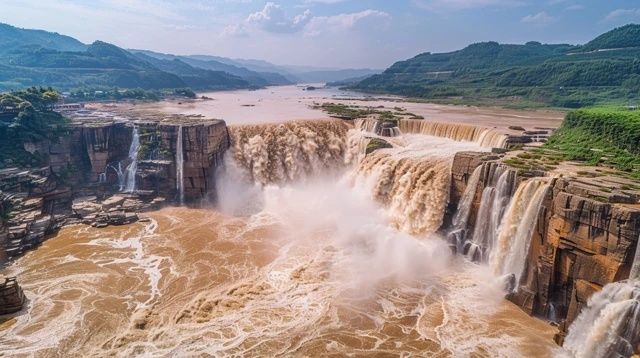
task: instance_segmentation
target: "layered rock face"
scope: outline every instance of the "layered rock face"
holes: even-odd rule
[[[140,190],[152,190],[161,195],[165,195],[170,198],[176,198],[178,185],[177,155],[182,154],[183,163],[183,178],[185,201],[194,201],[215,194],[215,169],[222,161],[224,153],[229,146],[229,139],[225,121],[209,121],[203,123],[178,125],[150,124],[143,126],[144,130],[153,132],[160,147],[166,153],[171,153],[158,160],[151,158],[141,161],[139,173],[140,181]],[[182,126],[182,138],[183,144],[182,153],[177,150],[179,127]],[[141,146],[150,139],[142,137]]]
[[[126,224],[138,219],[136,212],[159,208],[166,201],[177,201],[178,173],[177,135],[181,126],[183,145],[182,151],[184,199],[188,202],[204,199],[216,199],[209,196],[215,194],[215,171],[229,145],[227,129],[224,121],[206,121],[152,122],[96,121],[89,122],[75,121],[69,128],[67,135],[56,142],[45,141],[25,144],[26,149],[48,159],[48,166],[38,169],[22,170],[17,168],[3,169],[0,174],[0,261],[20,255],[26,250],[36,246],[65,223],[82,222],[99,226]],[[131,164],[130,147],[132,142],[134,125],[138,128],[141,151],[137,157],[139,167],[131,172],[135,177],[135,190],[125,195],[112,196],[122,190],[126,168]]]
[[[633,193],[606,192],[601,189],[590,187],[577,178],[559,178],[550,180],[551,189],[547,191],[540,208],[533,232],[519,289],[507,297],[530,314],[546,318],[561,324],[557,340],[561,344],[569,326],[575,319],[591,296],[607,284],[626,279],[629,275],[640,236],[640,205],[629,204],[638,200]],[[452,173],[451,208],[456,208],[475,168],[495,158],[482,153],[459,153],[455,158]],[[480,206],[480,196],[487,183],[480,179],[475,192],[469,215],[469,226],[473,228]],[[516,181],[520,182],[528,180],[521,174]]]
[[[562,342],[562,335],[577,316],[593,293],[601,290],[604,285],[625,279],[629,276],[640,234],[640,206],[620,203],[605,203],[581,196],[582,192],[576,191],[571,179],[557,179],[540,214],[528,259],[529,265],[526,274],[527,292],[517,299],[525,310],[533,314],[550,316],[550,311],[556,315],[555,319],[561,322],[561,335],[558,340]]]

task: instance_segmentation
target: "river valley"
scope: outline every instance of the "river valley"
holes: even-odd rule
[[[134,119],[129,152],[134,180],[145,162],[137,163],[137,151],[149,138],[148,131],[134,113],[201,115],[228,120],[225,135],[216,132],[221,124],[212,122],[210,129],[160,121],[158,135],[171,148],[170,163],[162,164],[171,172],[155,190],[175,190],[173,205],[149,212],[139,222],[121,226],[93,227],[81,224],[66,226],[36,249],[16,259],[0,273],[18,277],[28,299],[25,309],[0,322],[0,356],[96,356],[302,356],[552,357],[570,354],[553,341],[559,330],[556,316],[548,310],[555,302],[565,317],[570,309],[563,296],[522,302],[542,289],[531,283],[544,280],[534,260],[547,244],[543,227],[553,213],[552,195],[562,194],[558,178],[541,177],[516,180],[516,172],[499,163],[499,151],[507,146],[509,124],[529,128],[558,126],[562,115],[552,112],[526,112],[379,101],[384,106],[402,106],[425,117],[425,123],[401,122],[394,137],[377,135],[376,123],[367,120],[341,121],[308,107],[312,103],[336,97],[322,93],[318,99],[299,89],[285,86],[279,94],[254,91],[207,94],[215,100],[181,104],[167,102],[118,108]],[[624,272],[633,260],[627,253],[634,247],[625,236],[603,261]],[[198,152],[200,143],[228,140],[228,149],[220,156]],[[215,194],[215,200],[192,206],[201,177]],[[127,183],[123,192],[136,193],[147,179],[138,175],[142,181]],[[461,152],[474,158],[462,168]],[[195,164],[209,160],[216,165],[202,169]],[[251,107],[248,98],[265,96]],[[611,278],[625,274],[609,271]],[[385,145],[371,150],[376,141]]]

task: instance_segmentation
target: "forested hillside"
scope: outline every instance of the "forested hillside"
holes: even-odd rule
[[[0,91],[16,90],[33,86],[52,86],[62,90],[67,90],[84,88],[90,89],[137,88],[148,90],[170,89],[190,87],[199,90],[220,90],[259,87],[283,83],[275,82],[262,78],[257,73],[248,80],[227,72],[210,68],[194,66],[183,61],[160,59],[140,54],[135,54],[111,44],[99,41],[86,45],[70,37],[45,31],[22,29],[0,23]]]
[[[492,42],[474,44],[456,52],[437,54],[425,53],[405,61],[398,62],[381,74],[372,76],[356,84],[353,88],[364,91],[390,93],[453,102],[477,101],[490,100],[529,106],[579,107],[612,101],[637,101],[640,97],[640,49],[634,48],[640,41],[640,25],[628,25],[602,35],[584,46],[558,45],[549,45],[533,42],[522,45],[504,45]]]

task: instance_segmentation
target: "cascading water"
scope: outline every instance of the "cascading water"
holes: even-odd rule
[[[307,179],[315,175],[336,170],[343,167],[347,150],[346,139],[349,126],[342,121],[334,120],[298,121],[279,124],[248,125],[229,128],[231,140],[233,159],[244,172],[247,179],[260,185],[277,184]]]
[[[127,167],[124,176],[125,180],[124,187],[124,191],[129,192],[134,192],[136,189],[136,177],[138,160],[138,156],[140,145],[140,140],[138,128],[134,126],[133,130],[132,141],[129,150],[128,159],[130,160],[130,164]]]
[[[396,228],[412,234],[434,233],[441,225],[444,211],[448,202],[450,182],[450,158],[437,157],[409,158],[381,152],[374,152],[366,157],[360,164],[355,174],[356,185],[371,186],[374,198],[386,206],[389,214],[389,219]],[[369,179],[374,182],[368,184]]]
[[[126,180],[125,182],[126,177],[124,172],[122,168],[122,163],[118,161],[117,167],[114,167],[110,165],[107,167],[111,167],[116,173],[118,179],[119,191],[123,191],[125,190]]]
[[[475,126],[455,123],[441,123],[422,120],[403,119],[399,121],[399,128],[402,133],[420,134],[448,138],[457,141],[466,141],[475,142],[483,147],[506,148],[508,136],[498,130]]]
[[[185,195],[184,194],[184,164],[183,141],[183,127],[179,125],[178,129],[176,147],[176,188],[178,192],[179,198],[179,203],[182,205],[184,202]]]
[[[449,242],[456,247],[457,252],[463,253],[473,261],[487,261],[490,252],[498,233],[498,229],[506,207],[510,199],[513,185],[515,181],[516,172],[498,163],[488,162],[477,167],[472,174],[459,203],[448,234]],[[483,185],[479,208],[476,218],[475,223],[469,223],[469,216],[480,182]],[[469,228],[473,225],[474,230],[470,233]]]
[[[476,193],[482,171],[482,167],[478,166],[473,172],[468,181],[464,192],[460,200],[454,217],[452,221],[452,228],[448,235],[450,243],[455,246],[457,252],[463,252],[464,242],[468,225],[468,221],[472,206]]]
[[[640,241],[639,239],[630,275],[628,280],[609,284],[604,286],[603,290],[593,295],[588,301],[587,305],[569,328],[563,347],[575,357],[580,358],[623,357],[629,357],[636,353],[640,352]]]
[[[385,137],[396,137],[402,134],[401,130],[392,122],[385,122],[384,120],[370,119],[356,119],[354,122],[355,128],[361,130]]]
[[[541,206],[549,187],[549,178],[534,178],[520,184],[506,211],[499,230],[496,244],[490,255],[490,264],[496,274],[505,276],[512,275],[512,292],[518,289],[520,280],[525,268],[532,236]]]
[[[465,244],[464,252],[471,260],[476,261],[486,262],[491,251],[495,244],[495,240],[499,233],[499,229],[505,210],[510,198],[513,185],[515,181],[515,171],[508,169],[502,165],[496,165],[493,163],[487,163],[483,167],[487,172],[479,209],[472,237]]]

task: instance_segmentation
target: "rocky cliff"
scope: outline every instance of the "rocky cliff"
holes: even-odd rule
[[[121,120],[86,120],[76,119],[70,125],[65,134],[56,141],[45,140],[35,143],[24,143],[25,149],[46,159],[47,165],[41,168],[10,168],[0,170],[0,265],[6,259],[20,255],[26,250],[36,246],[66,223],[82,222],[99,226],[128,223],[137,220],[136,212],[160,207],[162,203],[177,200],[177,147],[179,127],[183,136],[184,196],[186,202],[194,202],[201,199],[214,200],[215,170],[229,144],[225,121],[193,119],[136,122]],[[136,154],[138,169],[134,171],[136,185],[133,191],[122,193],[125,168],[131,164],[130,148],[132,143],[134,126],[140,131],[140,147]]]
[[[625,186],[611,184],[605,188],[600,184],[578,177],[562,177],[550,179],[550,188],[543,199],[534,228],[519,289],[507,297],[528,313],[559,323],[560,331],[556,339],[561,344],[568,327],[577,316],[589,298],[607,284],[625,279],[629,276],[640,234],[640,208],[635,190],[624,190]],[[500,163],[499,159],[485,153],[466,152],[456,154],[452,170],[452,185],[449,217],[454,212],[469,182],[469,178],[477,167],[482,166],[483,173]],[[469,215],[469,231],[473,230],[480,204],[480,198],[487,182],[485,174],[480,176]],[[518,175],[517,183],[528,180],[526,175]]]

